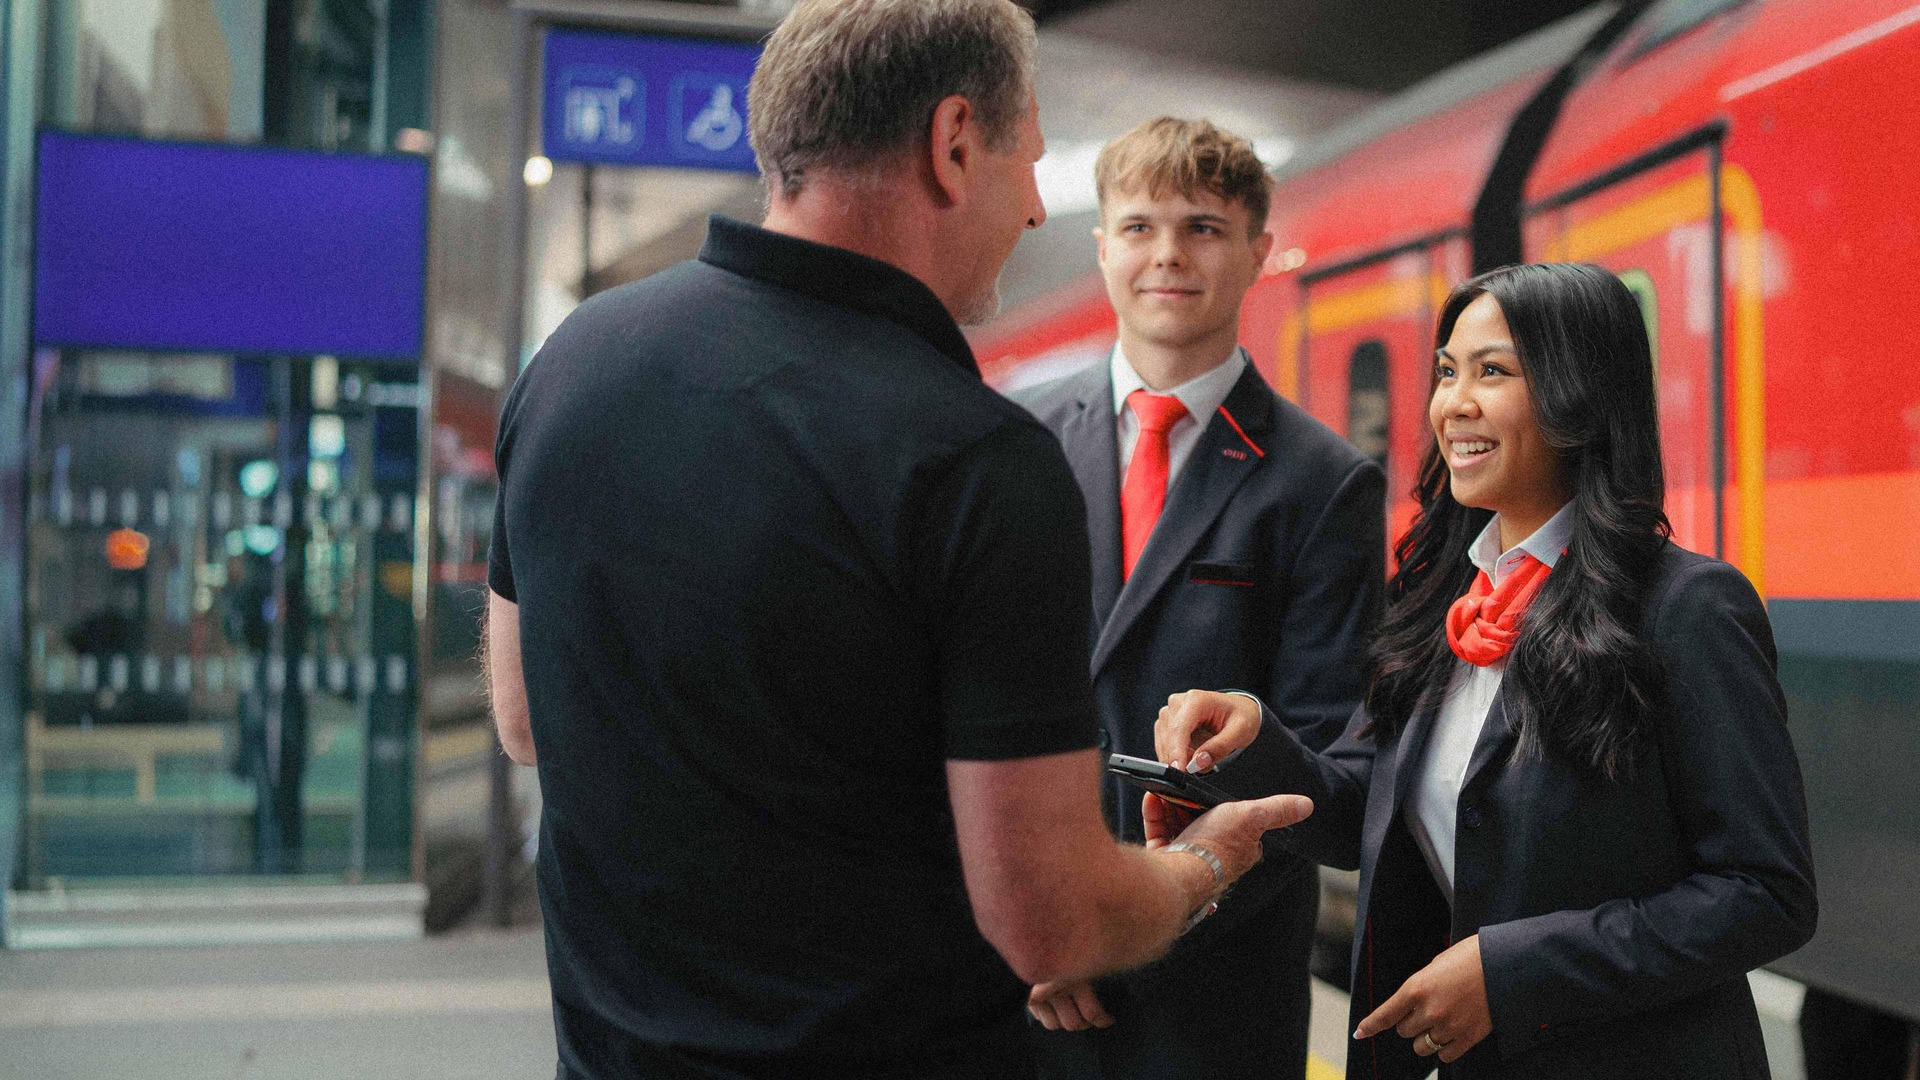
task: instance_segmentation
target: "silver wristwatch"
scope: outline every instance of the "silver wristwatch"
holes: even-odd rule
[[[1223,865],[1215,854],[1203,846],[1185,841],[1177,841],[1166,846],[1163,850],[1169,852],[1187,852],[1201,859],[1211,871],[1217,892],[1215,897],[1196,909],[1181,928],[1183,934],[1218,909],[1218,900],[1225,888],[1225,874]]]

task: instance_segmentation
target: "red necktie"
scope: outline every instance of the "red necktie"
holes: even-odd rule
[[[1164,507],[1169,471],[1169,431],[1188,413],[1178,398],[1137,389],[1128,395],[1127,404],[1139,423],[1139,432],[1121,489],[1121,512],[1123,551],[1123,579],[1131,574]]]
[[[1449,645],[1458,657],[1477,666],[1486,667],[1506,656],[1518,639],[1520,619],[1548,578],[1551,568],[1529,555],[1494,589],[1485,570],[1478,573],[1468,593],[1454,602],[1447,613],[1446,630]]]

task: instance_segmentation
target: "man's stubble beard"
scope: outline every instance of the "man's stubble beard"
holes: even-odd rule
[[[999,280],[997,275],[990,287],[979,294],[970,298],[956,315],[956,322],[963,326],[978,326],[990,321],[999,313],[1002,301]]]

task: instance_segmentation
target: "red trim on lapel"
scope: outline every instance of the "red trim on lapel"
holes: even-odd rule
[[[1264,458],[1266,452],[1250,439],[1224,405],[1219,406],[1218,411],[1227,421],[1242,440],[1257,456]]]

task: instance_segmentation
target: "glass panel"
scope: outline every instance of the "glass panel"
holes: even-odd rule
[[[55,0],[55,41],[65,37],[62,61],[56,63],[61,102],[54,118],[63,125],[164,137],[215,139],[255,139],[262,133],[263,63],[266,0]]]
[[[432,450],[434,485],[431,654],[422,660],[426,679],[422,713],[430,729],[484,717],[481,679],[473,666],[479,650],[487,593],[486,577],[497,485],[492,459],[497,409],[493,390],[445,372],[437,375]]]
[[[84,129],[136,133],[154,137],[249,141],[263,138],[279,144],[330,149],[382,149],[384,142],[378,104],[385,74],[386,0],[68,0],[52,0],[56,124]]]
[[[281,0],[269,6],[266,38],[264,124],[266,136],[274,142],[326,149],[383,149],[375,108],[379,73],[385,57],[384,3],[373,0]]]
[[[1349,382],[1347,438],[1359,449],[1384,469],[1387,463],[1390,408],[1388,389],[1388,354],[1385,344],[1377,339],[1369,339],[1356,346],[1349,361]]]
[[[410,835],[369,820],[369,785],[384,762],[410,762],[414,386],[410,374],[319,360],[46,351],[36,357],[28,569],[27,886],[58,878],[309,873],[351,878],[406,869]]]

